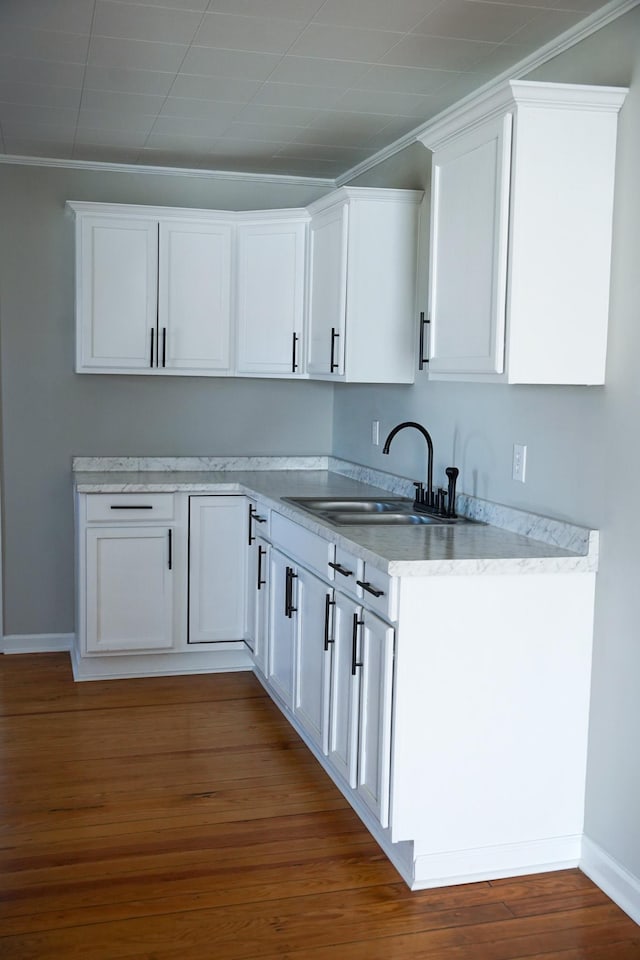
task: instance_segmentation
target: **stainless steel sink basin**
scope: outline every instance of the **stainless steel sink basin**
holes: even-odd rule
[[[284,499],[311,512],[342,511],[361,514],[372,513],[376,514],[391,511],[401,510],[405,504],[411,505],[411,501],[401,498],[377,498],[373,499],[363,498],[293,498],[284,498]]]
[[[450,525],[459,522],[459,518],[444,517],[416,512],[412,500],[404,498],[329,498],[285,497],[285,501],[306,510],[315,516],[332,524],[346,525]]]

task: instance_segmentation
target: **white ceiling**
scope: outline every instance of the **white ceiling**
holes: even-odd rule
[[[604,3],[597,0],[271,0],[0,0],[0,154],[334,178],[360,163],[583,20]]]

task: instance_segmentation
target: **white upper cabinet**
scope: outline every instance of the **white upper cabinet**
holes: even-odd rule
[[[431,126],[420,139],[433,151],[429,299],[429,375],[434,378],[519,383],[596,384],[604,382],[606,351],[617,116],[627,91],[617,88],[511,81]]]
[[[232,224],[226,223],[160,221],[159,241],[158,306],[158,368],[193,372],[229,373],[230,369],[231,279]]]
[[[77,372],[330,378],[350,382],[413,382],[415,371],[416,335],[415,301],[418,221],[421,192],[342,187],[307,208],[238,212],[76,202],[68,202],[76,217],[76,286]]]
[[[77,369],[96,372],[119,368],[134,372],[149,370],[155,354],[155,335],[157,319],[157,288],[158,222],[153,219],[126,219],[119,215],[96,215],[79,218],[76,250],[77,314]]]
[[[205,212],[122,205],[78,203],[69,203],[77,217],[76,306],[78,372],[219,375],[231,373],[231,286],[233,223]]]
[[[317,214],[310,223],[310,244],[309,333],[308,370],[311,375],[344,375],[344,339],[346,312],[346,285],[348,205],[343,202]]]
[[[240,222],[237,228],[236,308],[237,334],[237,373],[250,375],[266,374],[291,376],[303,374],[304,360],[303,345],[306,225],[309,218],[305,210],[291,211],[291,217],[276,222],[272,219],[255,222]]]
[[[349,382],[413,382],[415,370],[415,313],[417,245],[419,210],[422,194],[416,191],[357,188],[343,188],[311,205],[309,256],[308,372],[311,376],[332,378]]]

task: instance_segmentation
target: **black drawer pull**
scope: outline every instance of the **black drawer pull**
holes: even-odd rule
[[[364,626],[364,621],[359,619],[357,613],[354,613],[353,618],[352,643],[352,656],[351,673],[355,677],[357,668],[363,666],[363,662],[357,660],[358,627]]]
[[[168,531],[168,569],[172,571],[173,557],[172,531],[170,528]]]
[[[331,330],[331,341],[330,364],[330,374],[339,369],[339,362],[335,361],[336,340],[340,338],[340,333],[336,329],[332,327]]]
[[[419,370],[423,370],[425,366],[429,363],[429,358],[424,356],[425,348],[425,328],[430,322],[429,318],[425,318],[424,312],[420,312],[419,353]]]
[[[352,575],[353,571],[349,570],[338,563],[334,562],[329,562],[328,565],[342,575],[348,577]]]
[[[262,561],[263,557],[266,557],[267,549],[260,546],[258,546],[258,555],[257,578],[257,589],[259,590],[266,585],[266,579],[263,579],[262,574]]]
[[[120,505],[116,504],[114,505],[110,505],[110,510],[149,510],[153,509],[153,505],[132,505],[126,504]]]
[[[375,597],[379,597],[384,596],[384,591],[378,589],[374,587],[367,581],[361,581],[357,580],[356,584],[361,587],[361,588]]]
[[[325,612],[324,635],[324,651],[328,651],[329,645],[335,642],[334,638],[330,638],[330,617],[331,607],[335,607],[335,602],[331,598],[331,594],[326,594],[325,601]]]

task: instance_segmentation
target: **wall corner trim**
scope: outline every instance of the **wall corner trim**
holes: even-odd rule
[[[0,641],[0,648],[2,653],[7,654],[61,652],[69,652],[72,648],[76,637],[72,634],[26,634],[24,635],[6,635]]]
[[[640,878],[635,876],[600,846],[588,837],[584,835],[582,847],[582,857],[579,868],[622,909],[636,923],[640,925]]]

